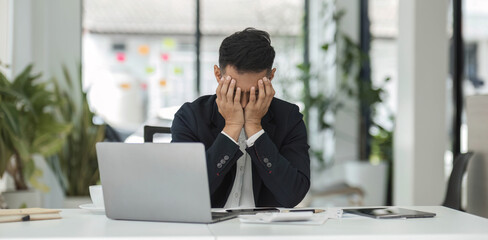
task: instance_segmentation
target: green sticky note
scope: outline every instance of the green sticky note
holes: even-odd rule
[[[177,75],[179,75],[183,74],[183,68],[179,67],[175,67],[174,69],[174,73]]]
[[[165,50],[172,50],[176,48],[176,40],[172,38],[163,38],[162,43],[162,48]]]

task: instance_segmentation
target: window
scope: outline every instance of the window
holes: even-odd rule
[[[301,32],[303,13],[303,0],[272,1],[214,0],[200,0],[201,48],[200,53],[200,80],[196,78],[196,0],[170,0],[166,1],[152,0],[83,0],[83,74],[85,88],[89,89],[90,106],[109,124],[116,128],[133,131],[148,119],[160,116],[163,110],[175,110],[185,102],[194,100],[198,95],[213,94],[217,85],[213,72],[213,65],[218,63],[218,49],[222,40],[227,36],[246,27],[253,27],[268,31],[271,35],[273,45],[277,53],[274,66],[278,69],[276,78],[279,83],[279,78],[284,75],[290,77],[288,69],[293,68],[302,61]],[[196,89],[196,82],[200,81],[200,93]]]
[[[369,0],[369,15],[371,24],[370,29],[372,37],[370,53],[371,65],[371,78],[374,85],[379,86],[383,86],[387,91],[388,95],[385,99],[387,103],[377,107],[378,114],[375,120],[385,127],[389,130],[393,130],[393,122],[388,118],[396,112],[396,93],[398,77],[397,57],[398,15],[398,0]],[[391,80],[385,85],[384,85],[385,79],[389,77]]]

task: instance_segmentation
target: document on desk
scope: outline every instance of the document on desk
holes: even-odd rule
[[[254,215],[240,215],[239,219],[241,223],[278,224],[288,224],[311,225],[320,225],[324,224],[327,220],[331,218],[336,219],[342,216],[342,209],[332,209],[317,211],[321,209],[280,209],[279,208],[280,212],[274,212],[258,213]]]
[[[272,213],[258,213],[254,215],[240,215],[239,219],[241,223],[247,223],[270,224],[289,224],[312,225],[320,225],[324,223],[329,218],[324,214],[315,214],[312,212],[288,212],[284,213],[280,212],[274,212]]]

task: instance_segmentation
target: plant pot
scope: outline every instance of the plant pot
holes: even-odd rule
[[[368,206],[382,206],[386,204],[387,176],[387,163],[381,162],[378,164],[372,164],[368,162],[364,161],[354,161],[352,162],[348,162],[345,164],[346,182],[350,185],[362,189],[364,193],[363,205]]]
[[[63,208],[79,208],[79,206],[83,204],[92,203],[92,202],[89,196],[69,196],[64,199]]]
[[[29,207],[27,208],[38,207],[42,207],[42,197],[41,193],[37,190],[31,189],[32,190],[27,190],[7,191],[2,193],[3,196],[8,208],[12,209],[19,208],[24,208]]]
[[[362,161],[352,161],[344,163],[337,164],[325,170],[312,172],[312,179],[311,192],[309,198],[306,202],[312,206],[353,206],[357,205],[372,206],[381,206],[386,204],[387,176],[387,164],[382,162],[374,165],[368,162]],[[358,193],[362,192],[364,195]]]

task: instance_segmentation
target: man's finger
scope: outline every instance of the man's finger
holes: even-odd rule
[[[273,91],[270,80],[265,77],[266,78],[263,78],[264,85],[265,87],[265,91],[266,97],[270,96],[270,94],[271,96]]]
[[[223,79],[225,78],[221,77],[218,83],[218,85],[216,91],[217,99],[221,99],[221,91],[220,93],[223,83]]]
[[[275,93],[275,92],[270,80],[266,78],[263,79],[265,79],[264,84],[265,82],[266,96],[266,100],[268,103],[269,104],[273,98]]]
[[[256,101],[256,91],[254,86],[253,87],[252,86],[250,90],[249,103],[253,105],[254,105]]]
[[[259,80],[258,82],[259,92],[258,99],[258,103],[262,104],[263,100],[264,101],[266,94],[265,92],[263,80]]]
[[[240,103],[241,95],[241,89],[238,87],[237,87],[234,99],[234,104],[238,104]]]
[[[223,85],[220,92],[221,92],[222,99],[226,99],[226,95],[228,91],[228,87],[230,82],[230,76],[227,76],[224,81]]]
[[[233,102],[234,95],[234,91],[236,82],[234,79],[232,79],[228,89],[227,92],[227,102],[231,103],[232,102]]]

